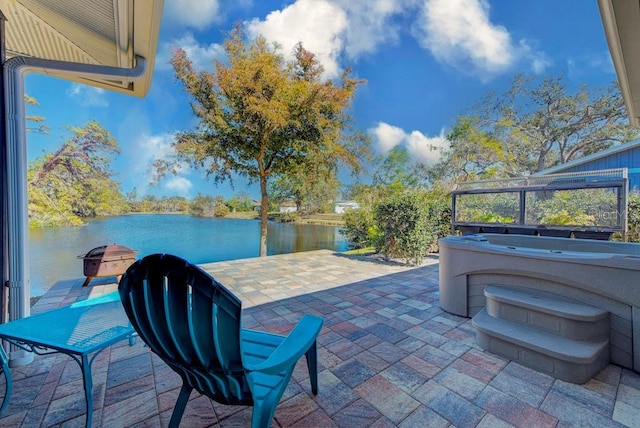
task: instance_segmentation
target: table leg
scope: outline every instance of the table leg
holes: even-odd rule
[[[8,358],[1,344],[0,345],[0,361],[1,367],[5,377],[5,392],[2,403],[0,406],[0,414],[4,411],[8,404],[12,391],[12,378],[11,374],[9,370],[8,362]]]
[[[82,360],[81,367],[82,374],[85,393],[86,404],[87,408],[86,417],[86,427],[90,428],[92,423],[93,404],[92,395],[92,380],[91,365],[86,355],[82,355],[81,360]]]

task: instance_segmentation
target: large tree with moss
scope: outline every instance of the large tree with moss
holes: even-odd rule
[[[261,223],[260,256],[266,256],[267,249],[268,179],[273,176],[281,176],[319,161],[332,165],[345,164],[357,170],[361,163],[361,155],[368,153],[367,141],[351,128],[351,118],[348,113],[357,87],[362,81],[351,76],[348,69],[335,82],[323,79],[323,69],[314,55],[299,44],[295,48],[293,61],[286,61],[276,45],[271,45],[261,36],[249,42],[245,41],[243,30],[238,25],[223,44],[228,59],[215,62],[215,70],[211,72],[195,70],[184,50],[176,49],[171,60],[176,76],[192,99],[191,104],[194,113],[200,121],[197,130],[178,133],[173,144],[176,155],[175,159],[161,161],[156,164],[160,176],[172,170],[180,163],[187,162],[196,167],[203,168],[218,182],[232,179],[233,173],[259,182],[261,194]]]
[[[605,149],[613,145],[629,141],[638,136],[638,131],[629,126],[625,107],[617,83],[605,88],[590,88],[584,85],[572,91],[563,76],[534,78],[519,74],[514,77],[510,89],[501,95],[491,94],[474,107],[472,115],[460,116],[447,137],[452,144],[440,161],[430,172],[434,179],[471,180],[475,179],[524,175],[540,171]]]
[[[101,215],[120,214],[127,211],[127,203],[120,191],[120,186],[113,178],[113,173],[110,168],[111,155],[120,152],[117,143],[109,133],[97,123],[92,121],[82,128],[69,128],[73,135],[55,153],[48,153],[30,163],[28,170],[29,212],[31,226],[48,226],[64,224],[73,225],[82,224],[82,219]]]

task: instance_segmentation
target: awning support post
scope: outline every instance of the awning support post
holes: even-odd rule
[[[109,78],[120,77],[130,81],[135,81],[143,76],[146,69],[146,59],[136,56],[136,66],[132,68],[123,68],[84,64],[17,56],[3,62],[3,79],[5,118],[5,158],[2,165],[4,172],[3,199],[4,215],[3,222],[4,246],[6,266],[3,270],[3,283],[8,290],[8,321],[24,318],[30,314],[30,285],[29,280],[28,219],[27,167],[26,133],[24,91],[24,75],[31,72],[47,74],[63,71],[68,75],[74,75],[87,78]],[[26,365],[33,360],[33,354],[17,349],[10,353],[10,366]]]

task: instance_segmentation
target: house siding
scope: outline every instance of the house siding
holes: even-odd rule
[[[603,151],[560,165],[532,174],[536,176],[563,173],[594,171],[608,169],[627,168],[629,183],[629,190],[640,192],[640,139],[639,139],[620,145],[612,147]]]
[[[640,146],[629,150],[619,152],[597,159],[592,160],[579,165],[572,166],[557,172],[567,173],[572,172],[580,172],[600,170],[604,169],[623,168],[628,168],[629,188],[630,191],[640,191]]]

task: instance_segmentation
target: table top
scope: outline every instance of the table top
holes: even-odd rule
[[[86,355],[104,348],[131,335],[134,331],[123,309],[117,291],[101,297],[80,302],[75,304],[6,323],[0,325],[0,338],[26,343],[77,355]]]

